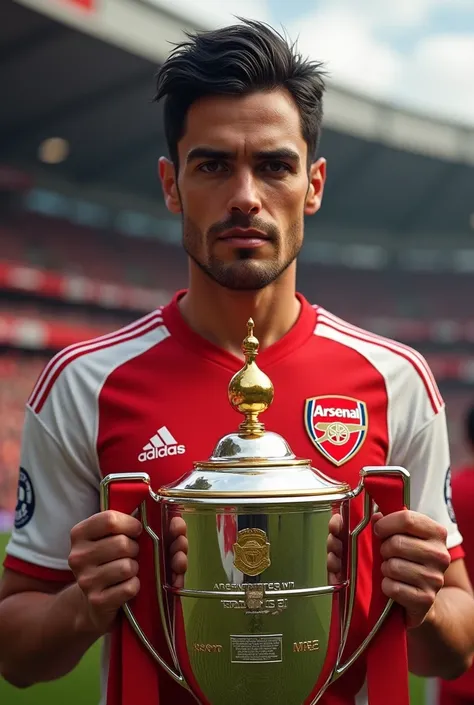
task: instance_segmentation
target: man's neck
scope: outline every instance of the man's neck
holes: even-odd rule
[[[247,333],[247,320],[253,318],[255,325],[255,333],[260,343],[260,350],[265,349],[280,339],[290,330],[297,320],[301,306],[295,291],[295,264],[291,265],[277,280],[267,287],[257,291],[243,291],[226,289],[215,282],[191,263],[188,293],[179,302],[180,311],[187,324],[197,333],[214,344],[243,359],[241,348],[242,342]]]

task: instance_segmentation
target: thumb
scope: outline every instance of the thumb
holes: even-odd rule
[[[383,516],[383,514],[381,512],[377,512],[372,515],[371,520],[372,528]]]

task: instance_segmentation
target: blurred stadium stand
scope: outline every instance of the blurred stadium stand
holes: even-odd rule
[[[161,109],[151,104],[154,69],[183,28],[197,26],[150,2],[121,1],[121,27],[111,19],[115,1],[110,0],[101,11],[92,0],[80,1],[81,11],[67,7],[74,2],[7,1],[1,10],[7,21],[0,23],[0,80],[7,96],[0,115],[0,509],[14,508],[24,403],[43,365],[55,351],[66,345],[113,330],[167,301],[186,281],[186,259],[180,247],[180,222],[165,211],[156,175],[156,159],[165,152]],[[329,86],[321,151],[328,161],[329,176],[322,211],[307,224],[307,236],[299,270],[299,289],[311,300],[354,323],[417,347],[430,362],[446,399],[454,463],[461,460],[460,415],[474,396],[474,131],[394,109]],[[44,139],[57,136],[66,141],[69,155],[56,163],[44,163]]]

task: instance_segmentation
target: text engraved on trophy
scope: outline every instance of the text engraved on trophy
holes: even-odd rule
[[[264,635],[231,635],[231,663],[263,663],[282,662],[282,634],[266,634]]]
[[[262,582],[265,592],[271,591],[292,590],[295,588],[295,581],[284,581],[280,582]],[[217,591],[240,591],[244,592],[246,588],[250,583],[214,583],[213,589]]]
[[[293,642],[293,652],[297,653],[301,653],[311,651],[319,651],[319,640],[311,640],[307,641]]]
[[[221,653],[222,649],[223,648],[221,644],[196,643],[195,643],[193,645],[194,650],[199,652],[206,653]]]
[[[265,598],[260,608],[249,608],[246,599],[221,600],[220,602],[225,609],[244,610],[248,613],[255,612],[261,614],[279,614],[288,607],[288,602],[287,598],[271,599],[273,598]]]
[[[270,544],[267,540],[267,535],[263,530],[255,528],[249,528],[238,531],[236,544],[235,542],[233,546],[234,554],[234,564],[235,568],[245,574],[253,577],[259,575],[270,566]]]

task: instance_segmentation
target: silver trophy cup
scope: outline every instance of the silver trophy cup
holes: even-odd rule
[[[282,436],[266,431],[258,417],[273,401],[273,385],[254,362],[259,348],[250,320],[248,335],[242,344],[247,363],[229,384],[229,401],[245,418],[237,431],[219,440],[209,460],[194,463],[194,468],[174,484],[154,490],[146,473],[111,474],[102,481],[102,509],[111,509],[110,490],[113,483],[143,482],[147,497],[139,506],[141,521],[154,546],[156,595],[169,654],[159,653],[136,619],[131,604],[123,608],[145,650],[173,679],[190,691],[201,705],[266,705],[312,705],[318,702],[331,683],[346,672],[371,641],[383,623],[393,603],[389,599],[373,627],[351,655],[343,657],[354,607],[359,534],[370,521],[374,503],[365,491],[364,516],[355,530],[349,531],[350,500],[364,492],[368,477],[397,475],[404,486],[404,505],[409,507],[409,475],[400,467],[363,467],[357,489],[335,481],[310,466],[310,461],[296,458]],[[172,520],[178,516],[187,537],[186,570],[179,583],[173,580],[165,537]],[[344,519],[342,569],[337,578],[329,573],[327,544],[330,518],[337,513]],[[148,520],[150,503],[157,504],[159,520],[154,527]]]

